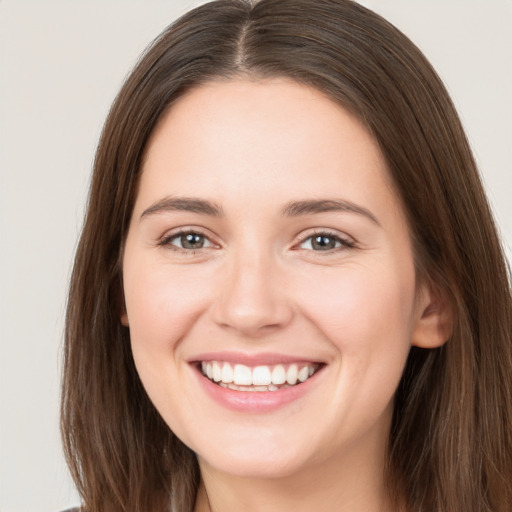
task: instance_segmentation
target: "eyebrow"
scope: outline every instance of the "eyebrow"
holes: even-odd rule
[[[349,201],[337,199],[320,199],[316,200],[311,200],[293,201],[286,204],[282,210],[282,215],[292,217],[329,212],[349,212],[364,216],[376,224],[380,226],[380,224],[377,218],[372,212],[365,208]]]
[[[147,208],[141,215],[141,220],[147,216],[172,211],[186,211],[211,216],[219,217],[223,215],[223,211],[221,207],[214,202],[197,198],[187,197],[166,197]]]
[[[330,212],[348,212],[358,214],[366,217],[374,223],[380,225],[378,219],[367,209],[349,201],[337,199],[319,199],[315,200],[307,200],[293,201],[288,203],[282,208],[281,213],[283,216],[292,217]],[[144,210],[141,216],[141,220],[145,217],[156,214],[163,213],[170,211],[185,211],[209,216],[220,217],[224,215],[223,211],[220,205],[212,201],[190,197],[165,197]]]

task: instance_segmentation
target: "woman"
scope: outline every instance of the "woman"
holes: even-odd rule
[[[508,274],[496,230],[465,135],[443,85],[418,49],[389,23],[355,3],[344,0],[221,0],[195,9],[173,24],[157,39],[128,78],[112,108],[98,148],[87,216],[76,258],[68,306],[62,422],[67,458],[87,511],[133,510],[214,511],[246,510],[505,511],[512,509],[512,307]]]

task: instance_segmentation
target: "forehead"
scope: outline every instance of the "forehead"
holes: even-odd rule
[[[273,198],[281,202],[303,196],[349,195],[352,201],[366,202],[368,192],[381,190],[394,197],[385,161],[377,144],[364,125],[352,114],[316,89],[284,79],[268,80],[239,80],[210,82],[190,90],[171,107],[156,127],[147,146],[139,192],[145,202],[156,199],[148,196],[163,193],[189,196],[206,195],[217,200],[239,197],[244,190],[244,202],[254,198],[256,203]]]
[[[298,147],[303,140],[302,136],[313,141],[318,136],[331,135],[325,141],[326,145],[336,138],[338,143],[343,139],[348,143],[368,141],[372,146],[373,140],[366,128],[360,120],[320,90],[285,78],[263,79],[249,79],[217,80],[194,87],[178,98],[164,115],[154,130],[146,149],[146,154],[154,150],[156,140],[171,135],[196,136],[200,127],[203,142],[212,141],[217,144],[229,128],[233,131],[229,134],[232,138],[235,131],[246,139],[250,138],[256,142],[269,142],[273,139],[277,145],[284,140],[290,145],[290,135],[296,138]],[[205,139],[206,128],[211,128],[209,135],[213,139]],[[265,132],[260,131],[262,127],[266,128]]]

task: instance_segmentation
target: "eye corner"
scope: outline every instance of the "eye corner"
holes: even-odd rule
[[[207,233],[202,229],[194,227],[187,227],[173,230],[167,232],[156,241],[156,246],[160,247],[180,253],[188,255],[193,255],[206,250],[221,248],[221,245],[215,241],[213,236]],[[176,241],[178,243],[172,243]]]
[[[299,236],[297,242],[293,245],[292,250],[302,250],[322,254],[331,254],[349,249],[356,248],[356,243],[352,237],[327,229],[317,228],[312,231],[307,231]],[[309,247],[304,247],[305,243],[309,245]]]

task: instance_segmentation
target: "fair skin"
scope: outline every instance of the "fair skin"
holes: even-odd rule
[[[429,287],[418,285],[408,227],[377,144],[357,119],[314,89],[285,80],[239,80],[211,82],[186,93],[163,117],[149,143],[124,251],[123,274],[126,309],[121,321],[129,327],[134,360],[148,395],[173,432],[198,455],[202,479],[195,512],[206,511],[380,512],[390,510],[385,488],[384,469],[394,396],[411,344],[432,348],[444,342],[447,329]],[[253,378],[253,382],[221,387],[212,373],[216,364],[228,382],[237,364]],[[257,381],[296,370],[303,376],[290,387]]]

